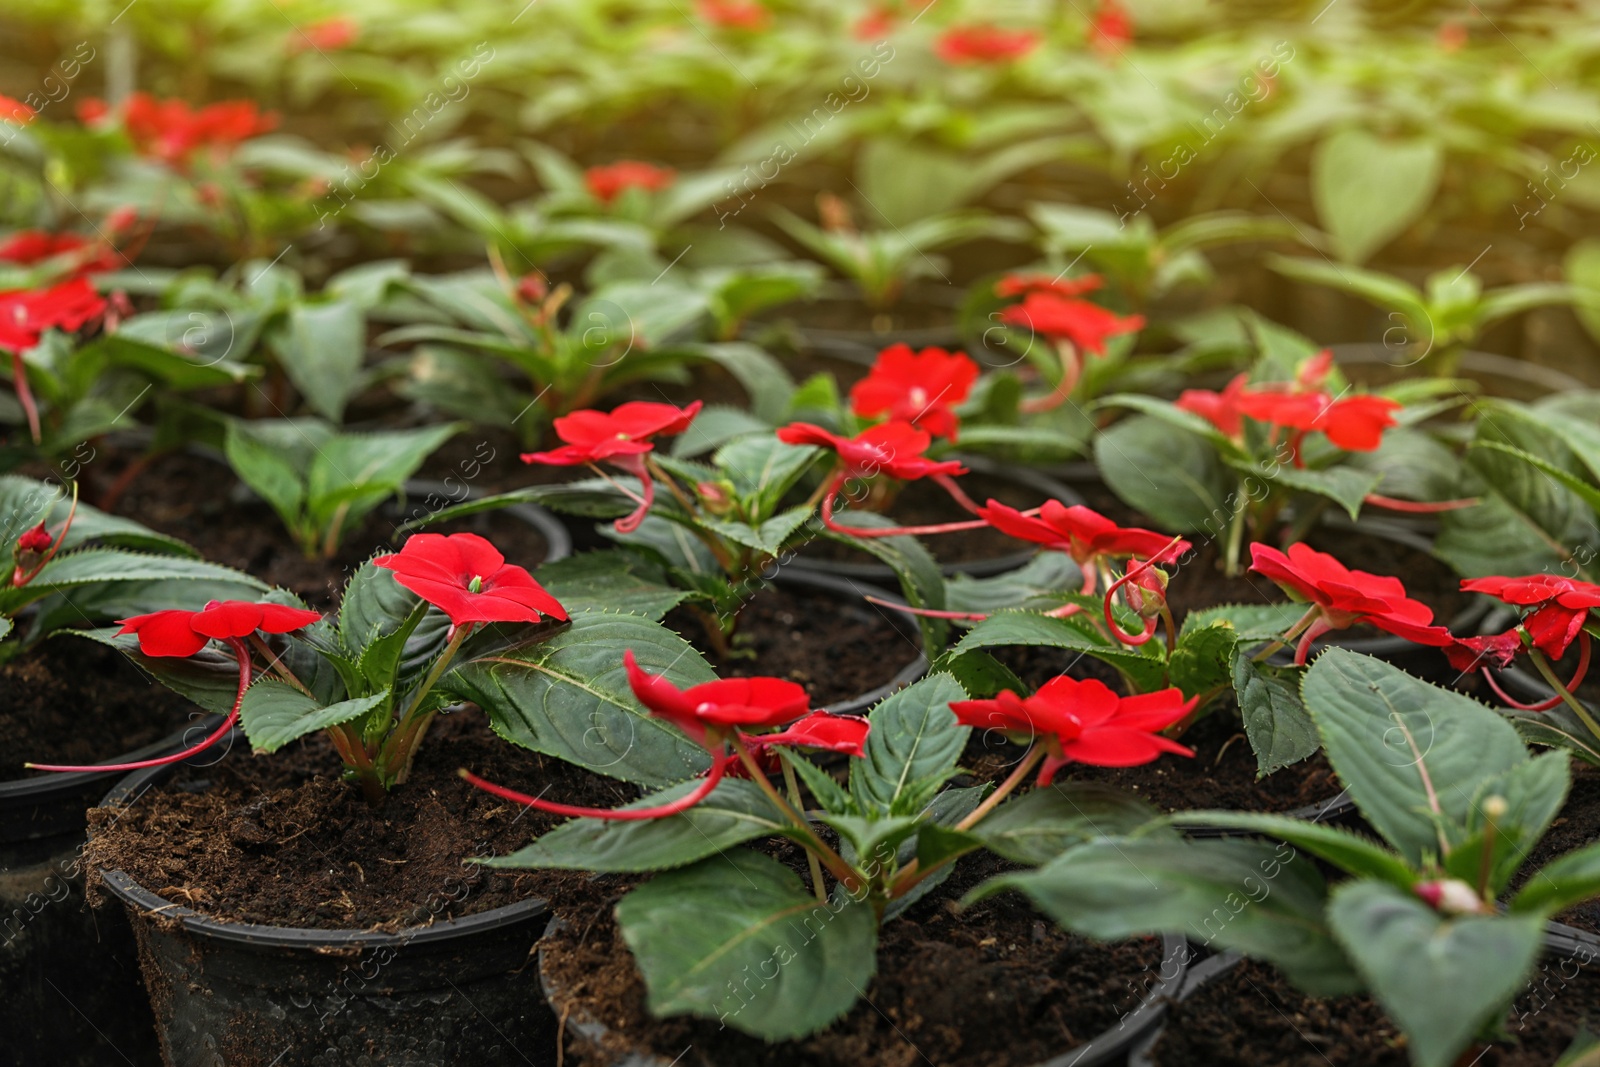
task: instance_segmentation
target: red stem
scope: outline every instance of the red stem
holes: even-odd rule
[[[870,603],[916,616],[961,621],[982,621],[988,618],[988,614],[938,610],[914,607],[905,604],[868,595],[864,598]]]
[[[977,504],[962,490],[951,475],[945,474],[940,474],[933,477],[934,481],[947,491],[954,501],[970,514],[978,514],[979,509]]]
[[[727,760],[717,757],[708,776],[697,789],[677,800],[653,808],[628,810],[592,808],[549,802],[497,785],[461,769],[458,774],[471,785],[501,798],[552,814],[615,821],[635,821],[656,819],[683,813],[703,801],[716,787],[724,775]]]
[[[21,350],[13,350],[12,355],[14,382],[14,389],[19,403],[26,415],[32,439],[37,446],[42,440],[40,419],[37,407],[27,380],[25,364]]]
[[[1366,504],[1407,513],[1428,514],[1462,509],[1480,504],[1480,498],[1465,498],[1433,502],[1424,502],[1410,501],[1369,493],[1362,501]]]
[[[1564,698],[1559,694],[1546,701],[1535,704],[1525,704],[1511,697],[1502,690],[1493,676],[1489,667],[1485,666],[1480,669],[1486,681],[1499,698],[1508,705],[1519,710],[1543,712],[1551,709],[1563,702]],[[1590,666],[1592,651],[1592,642],[1587,632],[1581,632],[1580,659],[1572,678],[1564,687],[1571,695],[1585,678]]]
[[[1058,340],[1055,345],[1062,364],[1062,376],[1051,393],[1045,396],[1022,401],[1019,405],[1019,412],[1030,414],[1052,410],[1069,399],[1081,376],[1082,362],[1074,345],[1064,340]]]
[[[833,521],[834,505],[838,487],[844,481],[842,477],[835,479],[836,484],[824,494],[820,513],[825,529],[857,538],[880,538],[894,536],[913,536],[979,529],[989,525],[983,519],[936,525],[880,528],[874,529],[840,526]]]
[[[1313,642],[1334,628],[1327,620],[1325,616],[1318,615],[1306,629],[1303,633],[1297,646],[1294,661],[1295,666],[1304,666]]]
[[[216,730],[199,744],[175,754],[147,760],[121,764],[83,765],[42,765],[30,763],[23,764],[28,769],[67,773],[84,772],[128,771],[180,762],[210,747],[226,735],[239,718],[241,703],[251,679],[251,662],[249,648],[239,638],[227,638],[227,643],[232,646],[240,667],[238,692],[230,713]]]
[[[626,534],[634,532],[642,523],[647,516],[653,503],[655,490],[654,484],[641,456],[627,457],[632,463],[626,462],[621,458],[612,459],[616,466],[640,479],[642,490],[639,504],[635,511],[626,516],[615,521],[614,528],[618,533]]]

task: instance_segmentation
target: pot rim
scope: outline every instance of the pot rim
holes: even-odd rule
[[[0,810],[22,803],[31,803],[69,797],[102,780],[122,776],[125,771],[98,771],[66,772],[0,781]],[[223,716],[207,713],[152,743],[127,753],[100,761],[103,765],[113,765],[153,758],[183,748],[192,732],[199,730],[209,734],[222,720]]]
[[[1157,972],[1159,980],[1146,994],[1137,1008],[1127,1014],[1114,1026],[1066,1052],[1039,1063],[1018,1067],[1091,1067],[1108,1062],[1143,1039],[1149,1030],[1163,1020],[1169,1002],[1177,997],[1185,985],[1191,952],[1187,939],[1178,933],[1159,934],[1162,944],[1162,959]],[[537,965],[541,990],[554,1011],[563,991],[551,978],[546,963],[545,951],[547,939],[568,928],[569,924],[558,915],[552,918],[537,946]],[[611,1028],[588,1015],[564,1010],[555,1012],[569,1027],[596,1044]],[[672,1067],[665,1057],[652,1052],[633,1049],[622,1055],[611,1067]],[[1167,977],[1170,964],[1175,964],[1174,973]]]
[[[152,893],[124,871],[101,867],[98,872],[110,892],[137,917],[177,920],[191,936],[265,951],[288,949],[313,952],[426,946],[484,933],[530,920],[550,910],[550,902],[544,897],[532,897],[487,911],[403,929],[393,933],[365,930],[341,930],[286,926],[222,920],[170,902]],[[187,760],[180,763],[138,770],[123,777],[96,806],[105,810],[124,807],[178,768],[192,763]],[[243,731],[236,728],[222,742],[229,745],[244,741]]]

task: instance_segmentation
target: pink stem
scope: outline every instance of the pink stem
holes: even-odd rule
[[[635,821],[656,819],[683,813],[703,801],[718,785],[724,774],[727,761],[719,757],[715,759],[708,777],[699,787],[677,800],[653,808],[628,810],[592,808],[549,802],[494,784],[463,769],[457,773],[470,784],[501,798],[552,814],[615,821]]]
[[[1312,645],[1317,639],[1334,628],[1324,616],[1318,615],[1306,629],[1302,635],[1297,646],[1293,664],[1299,666],[1305,665]]]
[[[1499,698],[1511,707],[1521,710],[1544,712],[1563,702],[1564,696],[1558,695],[1537,704],[1525,704],[1511,697],[1502,690],[1492,675],[1488,666],[1483,666],[1481,670],[1486,681]],[[1564,687],[1568,694],[1572,694],[1585,678],[1590,665],[1592,652],[1592,642],[1587,632],[1581,632],[1580,659],[1572,678]]]
[[[1465,498],[1433,502],[1424,502],[1410,501],[1374,494],[1368,494],[1363,502],[1370,505],[1407,513],[1428,514],[1462,509],[1480,504],[1480,498]]]
[[[14,389],[19,403],[26,415],[32,439],[36,445],[42,441],[40,416],[26,376],[26,368],[21,349],[12,352],[14,383]]]
[[[977,514],[979,510],[978,505],[961,489],[952,476],[945,474],[934,475],[933,480],[948,492],[958,505],[971,514]]]
[[[824,525],[828,530],[852,537],[865,539],[895,536],[914,536],[987,528],[988,524],[985,520],[975,520],[936,525],[880,528],[874,529],[840,526],[834,522],[834,505],[837,494],[837,484],[824,495],[820,514]],[[838,484],[842,484],[842,479],[837,479]]]
[[[618,467],[640,479],[643,496],[634,497],[639,501],[638,506],[631,514],[615,521],[614,528],[618,533],[629,534],[637,530],[647,516],[653,503],[655,492],[654,483],[641,457],[627,457],[633,462],[629,463],[619,459],[614,461]]]
[[[30,763],[23,764],[28,769],[67,773],[86,772],[128,771],[180,762],[207,749],[223,738],[238,720],[242,701],[251,679],[251,664],[249,648],[239,639],[230,637],[227,641],[233,648],[240,667],[239,687],[232,709],[220,726],[202,742],[190,748],[168,756],[122,764],[82,765],[42,765]]]
[[[1082,362],[1074,345],[1061,339],[1057,344],[1057,350],[1062,362],[1062,375],[1054,390],[1049,394],[1043,397],[1026,400],[1019,404],[1019,411],[1030,414],[1052,410],[1066,401],[1075,389],[1081,375]]]
[[[869,595],[864,598],[870,603],[917,616],[962,621],[982,621],[988,618],[988,614],[949,611],[919,608]]]

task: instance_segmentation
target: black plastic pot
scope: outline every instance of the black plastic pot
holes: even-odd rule
[[[1180,935],[1162,935],[1164,958],[1154,981],[1136,1009],[1123,1017],[1118,1025],[1052,1059],[1028,1067],[1093,1067],[1117,1062],[1161,1022],[1172,995],[1183,986],[1191,949]],[[565,988],[553,979],[545,960],[545,943],[541,941],[539,956],[540,986],[553,1012],[564,1021],[564,1034],[603,1055],[599,1050],[626,1044],[625,1038],[619,1041],[604,1023],[575,1008]],[[675,1061],[643,1048],[611,1053],[607,1067],[737,1067],[741,1065],[717,1060],[713,1052],[697,1046]],[[558,933],[565,929],[559,918],[550,924],[549,933]]]
[[[1600,939],[1557,923],[1550,923],[1547,928],[1544,950],[1545,957],[1564,957],[1568,959],[1581,959],[1585,965],[1600,958]],[[1179,1002],[1187,1000],[1207,984],[1239,963],[1245,957],[1240,953],[1231,951],[1208,958],[1188,970],[1181,985],[1173,1000]],[[1146,1033],[1129,1052],[1127,1067],[1156,1067],[1153,1053],[1168,1025],[1164,1018],[1158,1029]]]
[[[957,458],[972,472],[1038,491],[1041,500],[1056,499],[1069,506],[1083,504],[1084,500],[1075,490],[1040,470],[1019,465],[1006,464],[984,456],[958,455],[950,458]],[[842,561],[814,559],[800,555],[785,566],[791,568],[879,581],[892,581],[896,575],[887,565],[872,561]],[[992,558],[943,564],[940,569],[947,576],[962,574],[979,577],[1002,574],[1023,566],[1037,554],[1037,547],[1029,547]]]
[[[837,575],[796,567],[792,563],[777,570],[771,579],[778,586],[837,597],[843,610],[882,619],[914,645],[917,654],[887,682],[869,691],[846,700],[828,703],[828,710],[838,714],[850,714],[864,712],[889,695],[923,677],[930,664],[923,645],[920,628],[911,615],[868,603],[865,598],[869,596],[895,603],[904,603],[899,597],[884,588],[844,575]]]
[[[100,871],[107,890],[123,903],[133,927],[165,1064],[169,1067],[320,1067],[333,1064],[411,1065],[545,1063],[556,1025],[540,993],[531,954],[550,916],[546,900],[532,899],[458,919],[420,922],[397,933],[289,928],[219,920],[162,899],[119,870]],[[101,801],[101,808],[123,808],[173,771],[165,766],[128,775]],[[452,888],[441,887],[437,908],[419,902],[419,912],[438,913]],[[229,740],[245,745],[238,731]]]
[[[155,1063],[158,1056],[152,1017],[143,993],[132,932],[122,914],[92,912],[84,900],[82,858],[87,810],[122,772],[58,774],[0,782],[0,991],[0,1062],[98,1067],[125,1059],[140,1065]],[[220,719],[214,716],[150,745],[104,762],[135,762],[174,751],[212,731]]]

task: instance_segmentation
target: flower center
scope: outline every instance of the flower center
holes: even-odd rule
[[[924,388],[920,386],[916,386],[911,389],[909,396],[911,403],[920,408],[926,406],[928,398],[928,394]]]
[[[475,574],[468,583],[467,586],[468,591],[475,594],[482,592],[484,581],[483,577]]]

